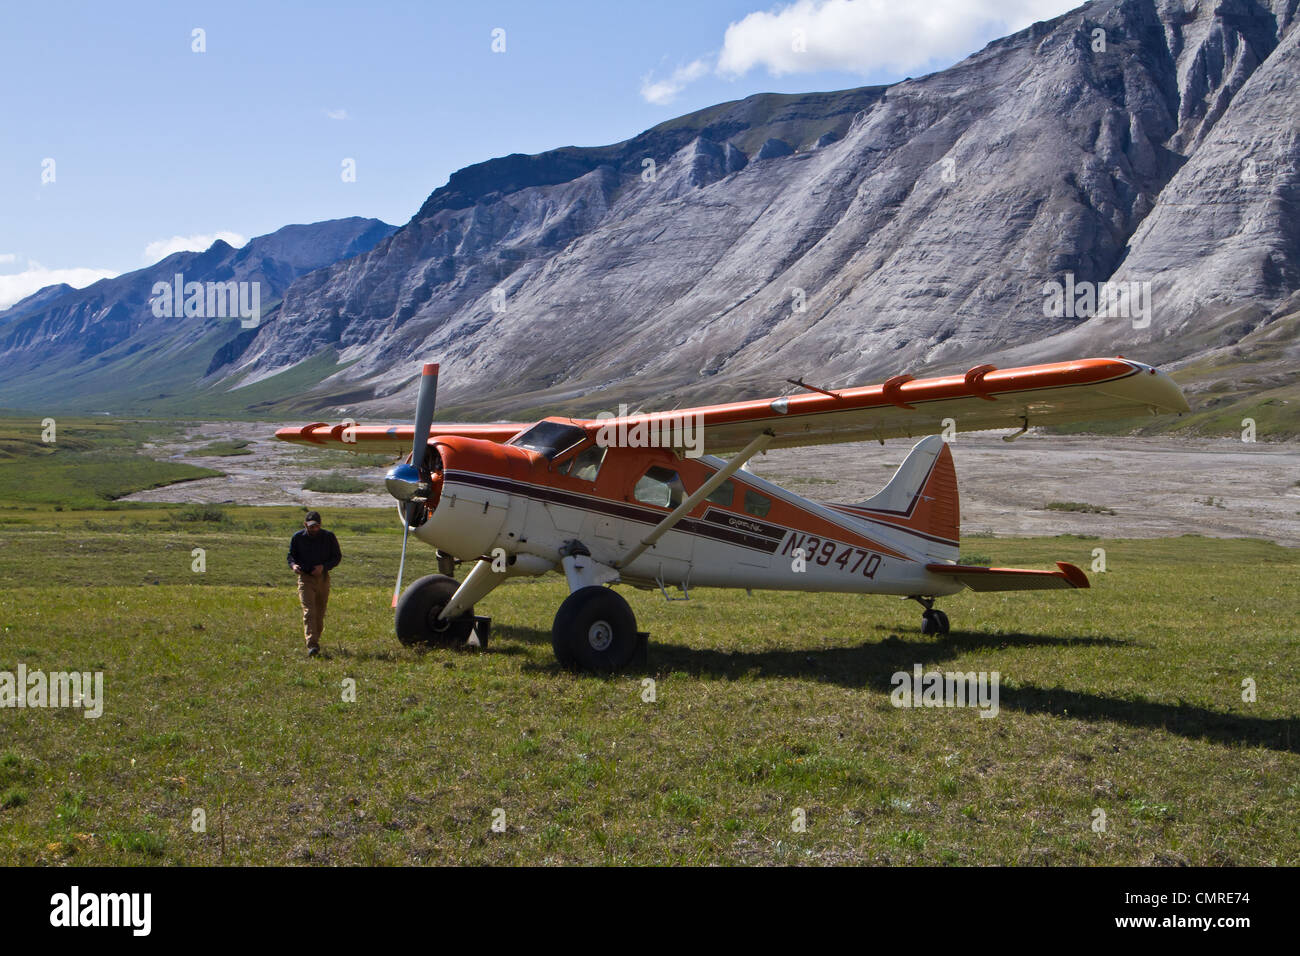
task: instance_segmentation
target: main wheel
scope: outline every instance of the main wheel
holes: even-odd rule
[[[451,619],[439,620],[438,616],[460,586],[456,580],[446,575],[434,574],[417,579],[401,594],[395,612],[395,628],[398,639],[405,645],[426,644],[445,646],[458,646],[466,641],[473,631],[475,620],[472,607]]]
[[[625,668],[635,655],[638,639],[634,614],[626,601],[617,592],[602,586],[587,586],[571,593],[560,606],[554,620],[552,634],[553,647],[557,660],[566,668],[579,668],[605,673],[615,672]]]
[[[921,631],[923,635],[936,634],[940,636],[948,635],[950,626],[948,617],[945,612],[935,609],[923,611],[923,617]]]

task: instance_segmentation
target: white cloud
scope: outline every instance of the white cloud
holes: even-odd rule
[[[1050,19],[1078,6],[1081,0],[927,0],[902,5],[896,0],[798,0],[790,4],[752,13],[727,26],[717,57],[703,57],[660,81],[643,80],[641,94],[649,103],[666,104],[690,82],[712,70],[720,77],[734,79],[761,67],[773,76],[838,70],[863,75],[874,73],[915,74],[949,65],[994,39],[1018,31],[1036,21]]]
[[[213,234],[198,234],[185,237],[177,236],[148,243],[143,251],[142,258],[146,263],[153,263],[177,252],[186,251],[205,251],[218,239],[223,240],[234,247],[240,247],[248,241],[246,237],[226,230]]]
[[[0,254],[0,265],[5,265],[15,263],[17,259],[17,255],[10,253]]]
[[[326,110],[324,115],[333,120],[345,120],[350,119],[346,109],[341,108],[339,109]]]
[[[641,95],[648,102],[658,105],[665,105],[671,102],[685,86],[706,74],[710,68],[705,58],[700,58],[684,66],[678,68],[666,79],[655,81],[649,73],[642,79]]]
[[[0,275],[0,309],[6,309],[15,303],[40,289],[50,285],[65,283],[75,288],[83,288],[101,279],[117,276],[118,271],[89,268],[47,269],[35,261],[27,260],[25,270],[17,273]],[[0,262],[11,263],[18,259],[12,253],[0,257]]]

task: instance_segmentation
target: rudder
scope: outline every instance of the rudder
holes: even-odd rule
[[[861,504],[840,507],[849,513],[872,522],[904,530],[916,538],[928,558],[938,562],[958,561],[960,527],[958,485],[952,456],[946,441],[938,436],[928,436],[916,444],[881,492]]]

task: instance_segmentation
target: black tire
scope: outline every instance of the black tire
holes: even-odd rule
[[[933,635],[945,636],[949,634],[950,625],[949,620],[945,612],[935,609],[924,611],[921,630],[922,635]]]
[[[472,608],[467,609],[455,618],[439,622],[438,615],[451,599],[459,586],[456,580],[446,575],[434,574],[417,579],[400,596],[395,612],[395,628],[398,639],[406,646],[422,644],[441,646],[458,646],[464,643],[472,632],[475,622]]]
[[[560,606],[553,622],[552,641],[556,659],[568,669],[579,668],[601,673],[613,673],[625,668],[636,654],[638,638],[634,614],[626,601],[617,592],[602,586],[589,586],[571,593]]]

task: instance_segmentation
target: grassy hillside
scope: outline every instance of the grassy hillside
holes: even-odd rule
[[[181,351],[151,350],[108,357],[99,368],[81,372],[71,378],[40,376],[20,378],[0,384],[0,406],[35,415],[83,415],[103,412],[118,416],[145,418],[201,417],[243,419],[270,418],[308,413],[301,395],[343,367],[333,349],[327,349],[278,374],[244,386],[242,374],[218,381],[202,382],[212,351],[224,341],[215,335]]]
[[[1063,434],[1075,433],[1160,435],[1164,434],[1221,437],[1241,436],[1244,419],[1253,419],[1258,440],[1292,440],[1300,437],[1300,351],[1300,312],[1285,315],[1257,328],[1264,316],[1258,307],[1251,306],[1227,312],[1214,322],[1207,321],[1198,337],[1180,337],[1177,351],[1163,356],[1156,347],[1141,356],[1145,361],[1162,362],[1195,352],[1197,356],[1170,373],[1186,394],[1193,411],[1185,415],[1143,416],[1117,421],[1053,427],[1050,431]]]

